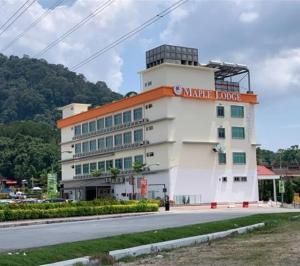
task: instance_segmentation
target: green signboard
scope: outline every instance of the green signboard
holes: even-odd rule
[[[55,173],[48,173],[47,176],[47,192],[49,196],[54,195],[56,195],[58,191],[57,188],[57,174]]]
[[[283,180],[279,180],[279,193],[283,193],[281,194],[285,193],[285,185]]]

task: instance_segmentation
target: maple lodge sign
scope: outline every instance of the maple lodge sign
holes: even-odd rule
[[[238,102],[241,101],[241,97],[239,92],[235,92],[217,91],[203,89],[199,89],[186,87],[178,86],[178,85],[173,87],[173,91],[175,95],[188,98],[194,98],[212,100],[234,101]]]

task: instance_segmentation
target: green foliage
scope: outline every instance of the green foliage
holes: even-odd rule
[[[92,173],[92,175],[93,177],[97,177],[101,176],[102,173],[100,169],[96,170],[95,169]]]
[[[120,169],[116,168],[110,168],[110,173],[112,174],[112,178],[115,179],[117,178],[120,173]]]
[[[293,184],[291,180],[287,180],[286,182],[285,180],[285,185],[284,202],[285,202],[289,204],[293,202],[294,195],[294,191]]]
[[[134,171],[138,173],[138,172],[142,172],[143,170],[144,165],[139,161],[135,161],[133,165],[133,167]]]

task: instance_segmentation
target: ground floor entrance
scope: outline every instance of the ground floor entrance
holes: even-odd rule
[[[111,188],[111,186],[94,186],[90,187],[86,187],[86,200],[89,201],[101,198],[106,198],[111,197],[113,192]]]

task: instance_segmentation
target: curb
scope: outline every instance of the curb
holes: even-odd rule
[[[168,250],[192,245],[211,241],[217,239],[226,237],[235,234],[241,234],[246,233],[255,229],[265,226],[264,222],[252,225],[243,227],[235,229],[232,229],[220,232],[197,236],[180,239],[144,245],[126,249],[111,251],[108,254],[117,260],[127,257],[134,256],[138,256],[146,254],[156,253],[164,250]]]
[[[38,220],[24,221],[24,220],[17,222],[4,222],[0,223],[0,228],[18,227],[23,226],[37,225],[48,224],[58,223],[71,222],[87,221],[98,220],[107,219],[131,217],[144,216],[153,214],[157,214],[159,212],[142,212],[140,213],[134,213],[120,214],[112,215],[90,216],[70,217],[68,219],[64,218],[56,218],[49,220]]]

